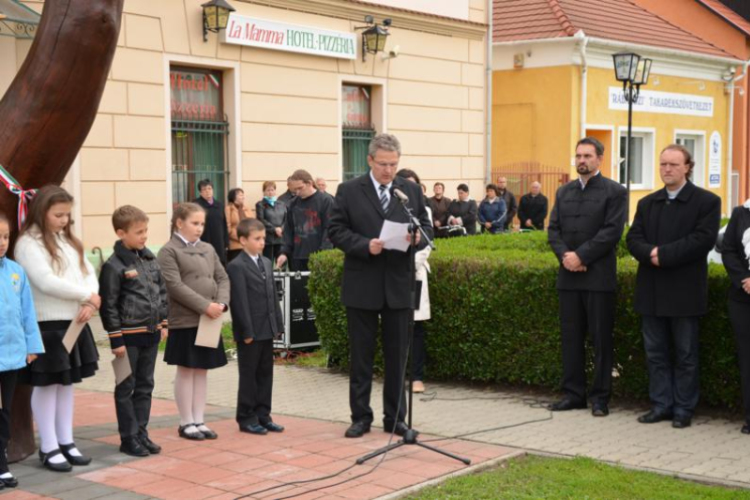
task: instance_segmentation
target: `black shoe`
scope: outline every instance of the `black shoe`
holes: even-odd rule
[[[345,433],[345,437],[350,438],[358,438],[362,437],[365,433],[369,433],[371,425],[372,424],[361,421],[356,422],[352,423]]]
[[[750,434],[750,423],[745,423],[741,429],[741,433],[744,434]]]
[[[121,439],[121,445],[119,450],[123,453],[130,456],[137,457],[145,457],[150,455],[150,454],[147,448],[143,446],[141,442],[135,437],[127,437]]]
[[[274,432],[279,433],[283,432],[285,430],[284,426],[279,425],[272,421],[267,422],[259,424],[261,425],[270,432]]]
[[[673,416],[671,412],[667,412],[652,410],[647,413],[638,417],[638,422],[648,424],[656,423],[667,420],[672,420]]]
[[[585,401],[581,402],[568,398],[563,398],[563,399],[555,403],[549,405],[548,408],[551,411],[567,411],[579,409],[586,409],[587,405]]]
[[[74,466],[86,466],[90,464],[92,460],[90,457],[83,456],[74,456],[69,453],[72,449],[76,448],[75,443],[71,443],[66,445],[60,444],[59,446],[62,453],[70,464]]]
[[[390,424],[384,424],[384,432],[389,433],[393,433],[398,436],[403,437],[409,429],[407,425],[403,422],[399,422],[394,425]]]
[[[61,463],[51,463],[49,459],[62,454],[61,449],[56,449],[44,454],[40,449],[39,454],[40,460],[43,466],[52,471],[57,472],[69,472],[72,470],[72,466],[69,462],[65,461]]]
[[[150,439],[148,436],[139,436],[138,439],[141,445],[148,450],[149,454],[155,455],[160,453],[163,448],[152,441]]]
[[[268,434],[268,429],[260,424],[246,424],[240,426],[240,432],[248,433],[258,435],[264,435]]]
[[[205,439],[204,435],[201,431],[197,430],[192,432],[186,432],[186,429],[196,424],[187,424],[189,425],[179,426],[178,429],[178,435],[183,438],[191,440],[201,441]]]
[[[674,416],[672,423],[672,427],[678,429],[686,428],[691,426],[691,417],[687,416]]]
[[[210,440],[214,440],[218,438],[218,435],[214,431],[207,428],[204,423],[196,423],[195,426],[198,427],[204,426],[208,430],[201,430],[200,428],[197,430],[203,434],[204,438]]]
[[[609,411],[607,403],[593,403],[592,406],[592,415],[595,417],[605,417],[609,415]]]
[[[5,487],[10,488],[14,488],[18,486],[18,481],[15,477],[11,476],[10,478],[0,478],[0,489],[4,488]]]

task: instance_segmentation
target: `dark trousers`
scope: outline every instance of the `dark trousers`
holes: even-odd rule
[[[348,332],[350,344],[350,404],[352,421],[373,422],[373,413],[370,403],[374,360],[379,320],[382,324],[382,341],[385,372],[383,393],[384,425],[389,426],[405,420],[406,408],[403,375],[406,361],[408,324],[410,313],[409,309],[392,309],[386,308],[380,311],[373,311],[347,307]]]
[[[586,401],[586,366],[585,341],[588,334],[594,349],[594,375],[589,396],[592,403],[608,404],[611,394],[613,359],[613,335],[616,293],[612,292],[604,292],[559,290],[559,299],[562,345],[563,373],[562,389],[568,397],[580,402]]]
[[[692,417],[699,398],[699,317],[668,317],[642,316],[642,325],[649,375],[649,393],[654,411],[673,412],[676,417]]]
[[[729,299],[728,304],[729,316],[734,332],[735,337],[737,354],[739,365],[743,405],[746,422],[750,423],[750,304],[744,303]]]
[[[10,423],[11,407],[19,370],[0,371],[0,399],[2,402],[2,409],[0,409],[0,474],[4,473],[9,471],[7,456],[7,448],[10,437],[11,421]]]
[[[416,381],[424,381],[424,368],[426,360],[425,329],[424,331],[424,321],[415,321],[414,326],[414,333],[412,349],[412,361],[413,379]]]
[[[281,246],[280,244],[266,244],[263,251],[263,255],[272,261],[273,264],[275,264],[277,259],[280,254]]]
[[[236,420],[240,426],[264,424],[272,421],[270,414],[271,413],[273,378],[273,339],[266,340],[255,340],[250,345],[240,341],[237,346],[239,377],[239,383]]]
[[[151,346],[127,346],[126,350],[132,371],[131,375],[121,383],[115,387],[114,395],[119,434],[121,438],[136,437],[148,437],[147,427],[149,422],[154,382],[154,372],[158,349],[158,344]]]

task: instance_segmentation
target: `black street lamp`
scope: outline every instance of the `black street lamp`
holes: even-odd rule
[[[364,20],[369,26],[355,27],[356,30],[362,29],[362,57],[363,63],[366,59],[366,53],[376,54],[380,52],[384,51],[386,40],[390,34],[388,30],[392,23],[390,18],[383,20],[382,25],[375,24],[373,16],[367,15]]]
[[[230,13],[236,10],[225,0],[212,0],[201,5],[203,12],[203,34],[204,42],[208,41],[208,31],[217,33],[222,30],[226,29]]]
[[[634,53],[618,53],[613,55],[614,67],[617,80],[623,83],[623,90],[624,96],[628,104],[628,127],[625,154],[625,167],[626,187],[629,199],[630,193],[631,171],[631,157],[630,150],[632,134],[632,117],[633,105],[638,99],[641,85],[646,85],[650,74],[652,60],[647,58],[643,58],[639,55]]]

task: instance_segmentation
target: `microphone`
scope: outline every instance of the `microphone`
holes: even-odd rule
[[[393,194],[397,197],[402,204],[406,205],[409,201],[409,199],[407,195],[399,189],[398,188],[394,188],[393,190]]]

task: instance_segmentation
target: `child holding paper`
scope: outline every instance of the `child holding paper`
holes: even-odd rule
[[[5,215],[0,211],[0,298],[0,354],[0,455],[0,489],[18,486],[18,481],[10,472],[7,459],[7,446],[10,439],[10,411],[19,371],[38,357],[44,350],[37,322],[31,290],[28,280],[21,266],[6,257],[10,239],[10,224]]]
[[[263,256],[266,234],[264,224],[256,219],[244,219],[239,223],[236,232],[244,251],[231,262],[227,269],[231,284],[231,310],[234,339],[237,343],[238,363],[240,377],[236,418],[241,432],[263,435],[269,432],[282,432],[284,427],[273,422],[270,414],[271,410],[273,377],[273,338],[284,331],[284,324],[275,285],[271,260]]]
[[[169,333],[164,359],[169,365],[177,365],[177,372],[174,384],[175,398],[180,416],[179,436],[190,440],[217,439],[217,434],[204,424],[207,386],[207,370],[226,365],[227,361],[222,340],[218,339],[218,348],[195,346],[201,316],[205,315],[212,319],[219,319],[228,308],[230,291],[229,280],[219,257],[211,245],[200,240],[205,227],[206,215],[202,207],[194,203],[183,203],[174,208],[172,220],[172,239],[158,252],[158,260],[167,287],[169,302]]]
[[[131,456],[141,457],[159,453],[162,449],[150,439],[147,431],[154,385],[154,372],[159,342],[167,337],[167,291],[156,257],[146,246],[149,219],[145,212],[133,206],[126,205],[115,210],[112,217],[113,227],[119,239],[115,244],[113,254],[103,265],[99,279],[102,300],[101,317],[103,325],[108,334],[113,353],[116,357],[128,360],[132,373],[114,388],[115,404],[121,442],[120,451]]]
[[[71,216],[73,197],[59,186],[45,186],[38,191],[31,204],[29,214],[15,248],[15,256],[26,272],[30,282],[45,351],[44,355],[32,362],[22,375],[22,381],[33,386],[31,406],[40,437],[40,459],[43,465],[53,471],[66,472],[77,466],[89,465],[91,459],[82,455],[73,441],[73,420],[74,400],[72,384],[94,375],[98,368],[98,353],[88,322],[101,303],[98,293],[98,282],[94,269],[84,255],[83,243],[71,232]],[[63,344],[63,339],[74,320],[84,325],[70,351]]]

